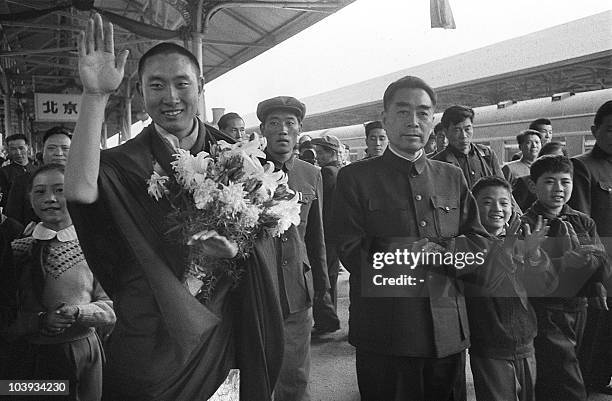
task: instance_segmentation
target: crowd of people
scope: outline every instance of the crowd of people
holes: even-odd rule
[[[109,96],[122,83],[128,52],[114,53],[112,27],[96,14],[79,40],[79,70],[84,92],[74,134],[58,126],[44,133],[40,167],[29,159],[27,137],[18,134],[6,137],[10,162],[0,169],[0,268],[0,379],[69,380],[69,400],[208,400],[233,368],[239,368],[241,400],[309,401],[310,338],[340,330],[337,308],[337,279],[342,266],[350,273],[349,342],[356,348],[356,372],[361,400],[465,400],[468,349],[477,400],[586,400],[589,390],[612,393],[612,314],[608,300],[612,271],[612,99],[598,108],[591,129],[596,145],[584,154],[568,158],[561,142],[553,142],[551,121],[543,116],[517,135],[520,152],[505,165],[490,147],[474,142],[475,113],[469,106],[449,106],[434,127],[437,92],[421,78],[406,76],[390,84],[384,92],[381,120],[365,123],[366,157],[349,163],[349,149],[334,135],[300,136],[307,106],[292,96],[279,96],[259,102],[256,113],[267,144],[262,162],[284,172],[300,203],[300,221],[278,237],[260,237],[250,256],[258,268],[246,272],[238,287],[219,281],[207,302],[200,302],[183,282],[189,246],[172,238],[169,203],[155,200],[147,192],[147,181],[153,172],[171,176],[173,155],[182,149],[195,155],[221,140],[232,142],[253,140],[238,113],[222,115],[217,129],[196,117],[203,84],[198,62],[186,48],[170,43],[157,44],[142,56],[138,65],[138,90],[153,121],[137,137],[113,149],[100,151],[100,135]],[[200,250],[210,258],[229,259],[238,255],[235,242],[214,232],[198,240]],[[407,267],[398,256],[446,255]],[[373,264],[378,255],[385,255],[383,268]]]

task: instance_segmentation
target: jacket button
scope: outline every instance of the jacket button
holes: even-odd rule
[[[283,266],[286,266],[288,263],[287,259],[286,261],[285,259],[282,263]]]
[[[423,220],[423,221],[420,222],[420,226],[423,227],[425,227],[427,224],[427,222]]]
[[[471,171],[471,175],[475,175],[475,171]]]
[[[418,201],[422,200],[422,196],[418,194],[415,196],[416,201],[417,200]]]
[[[287,237],[286,236],[282,236],[281,238],[282,242],[287,242]]]

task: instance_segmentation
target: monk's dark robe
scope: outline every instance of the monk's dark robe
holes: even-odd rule
[[[187,247],[178,240],[165,234],[170,227],[167,215],[171,208],[165,198],[157,201],[147,194],[147,181],[152,173],[155,160],[167,172],[171,172],[172,148],[157,132],[152,124],[135,138],[118,147],[101,152],[100,170],[98,179],[99,199],[91,205],[70,204],[69,209],[83,249],[90,267],[114,302],[117,321],[108,349],[108,359],[104,380],[104,400],[206,400],[213,394],[233,367],[241,368],[241,398],[259,400],[270,399],[282,359],[282,321],[277,290],[274,242],[267,238],[259,240],[248,262],[247,273],[236,290],[230,290],[230,280],[220,280],[208,304],[204,306],[186,290],[181,281],[186,267]],[[198,139],[190,152],[207,151],[210,143],[220,139],[233,142],[231,138],[200,122]]]

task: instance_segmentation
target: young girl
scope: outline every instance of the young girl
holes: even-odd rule
[[[50,164],[42,167],[32,174],[30,194],[33,209],[42,221],[34,229],[32,236],[13,241],[11,245],[19,278],[19,312],[16,319],[8,329],[7,336],[11,338],[26,338],[31,345],[31,377],[21,377],[18,379],[44,379],[69,380],[69,400],[100,400],[102,392],[102,374],[103,350],[95,328],[114,324],[116,317],[110,300],[91,272],[84,257],[69,214],[63,192],[64,178],[64,169],[62,165]]]

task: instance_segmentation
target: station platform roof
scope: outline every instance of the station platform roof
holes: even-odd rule
[[[438,94],[438,110],[443,110],[451,104],[464,104],[477,107],[509,100],[522,100],[549,96],[561,92],[579,92],[612,87],[612,11],[607,11],[540,31],[388,74],[310,97],[300,99],[307,105],[308,115],[304,121],[304,131],[356,124],[380,118],[383,91],[392,82],[405,75],[414,75],[422,78],[435,88]],[[247,126],[256,124],[255,116],[246,116]]]
[[[162,41],[174,41],[180,44],[188,44],[196,31],[202,36],[203,74],[207,83],[271,48],[349,4],[355,0],[241,0],[237,1],[217,0],[73,0],[66,1],[30,0],[0,0],[0,84],[2,91],[19,100],[19,105],[10,104],[9,111],[14,113],[16,105],[21,113],[32,113],[33,92],[79,94],[81,90],[77,68],[76,36],[85,26],[93,10],[97,11],[114,24],[116,49],[131,49],[126,74],[128,84],[133,90],[138,60],[145,50]],[[133,95],[123,86],[109,102],[107,120],[115,123],[116,128],[121,126],[119,114],[124,108],[125,97]],[[137,96],[133,98],[132,111],[142,111],[141,99]],[[0,117],[4,117],[7,108],[2,101]],[[44,124],[35,126],[35,130],[44,129]]]

